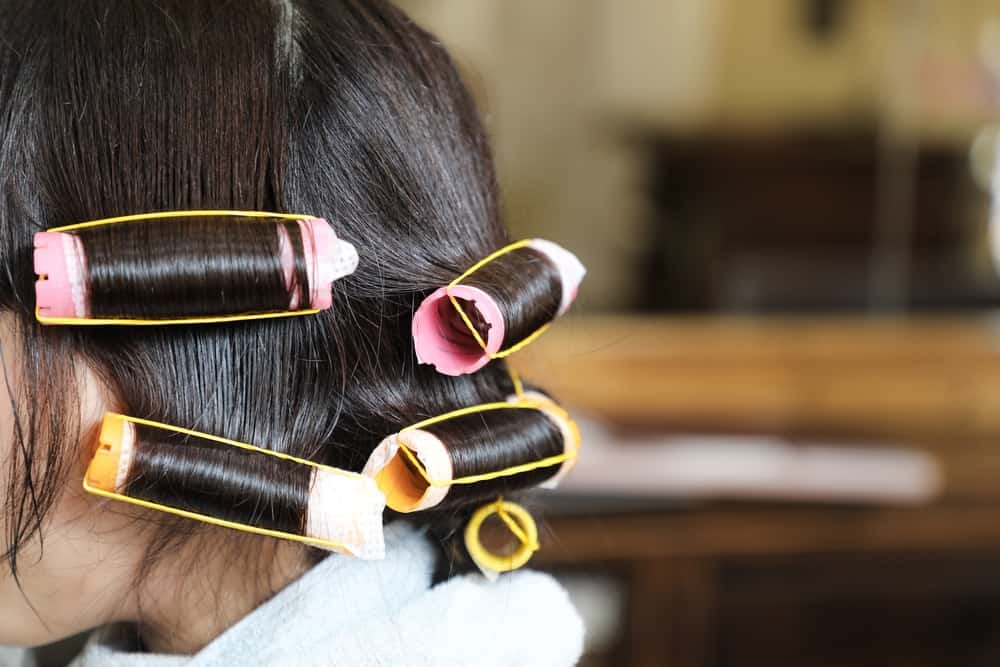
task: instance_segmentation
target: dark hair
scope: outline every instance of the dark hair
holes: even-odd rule
[[[542,326],[556,318],[561,300],[562,286],[560,274],[550,259],[540,252],[530,247],[524,247],[505,254],[485,265],[462,282],[462,284],[480,288],[494,299],[508,327],[505,333],[503,346],[508,347],[523,340]],[[481,348],[459,315],[452,308],[446,319],[453,333],[452,342],[477,351]],[[488,325],[473,304],[461,298],[460,303],[481,336],[485,339]],[[450,307],[450,302],[444,301],[441,306]]]
[[[469,415],[445,421],[423,429],[436,435],[446,446],[456,479],[543,460],[563,454],[565,445],[561,431],[551,418],[537,410],[501,410]],[[513,492],[540,484],[555,475],[560,469],[559,464],[539,468],[513,476],[503,476],[477,483],[456,485],[449,491],[442,507],[509,495]],[[482,447],[484,433],[488,434],[490,442],[503,442],[504,446],[491,451]]]
[[[241,441],[357,471],[383,436],[427,417],[481,402],[503,400],[513,390],[503,362],[493,362],[474,375],[447,378],[416,362],[410,330],[411,318],[421,299],[509,240],[499,221],[498,196],[488,143],[472,101],[442,45],[382,0],[158,0],[75,0],[71,2],[0,0],[0,297],[0,305],[16,314],[24,358],[22,394],[14,397],[17,418],[10,490],[6,495],[8,559],[16,575],[18,546],[36,534],[77,459],[60,444],[81,441],[72,359],[83,358],[112,390],[121,412]],[[355,274],[334,283],[334,308],[312,316],[260,321],[168,327],[40,327],[33,318],[32,234],[45,228],[121,214],[176,209],[242,209],[301,212],[324,217],[359,250],[360,262]],[[176,482],[200,474],[198,466],[218,464],[222,477],[263,479],[277,472],[271,457],[230,457],[221,462],[164,453],[171,443],[152,437],[142,440],[142,461]],[[154,519],[148,561],[210,528],[162,514]],[[506,430],[484,421],[475,468],[501,462],[523,411],[505,411]],[[243,486],[257,496],[243,520],[261,523],[258,509],[280,497],[284,485],[254,483]],[[126,271],[125,237],[98,260],[109,271]],[[456,507],[414,518],[446,527],[469,509]],[[495,284],[517,284],[516,267],[488,275]],[[245,252],[224,258],[233,276],[245,269]],[[557,436],[550,424],[531,419],[520,426]],[[211,293],[193,296],[200,310],[211,310]],[[191,252],[182,241],[151,252]],[[509,308],[535,309],[531,300],[519,300]],[[263,539],[228,532],[230,541]],[[530,321],[531,313],[510,315]]]
[[[240,450],[205,439],[143,425],[136,425],[136,442],[134,458],[126,480],[126,495],[235,522],[246,522],[249,515],[257,527],[303,535],[312,471],[309,467],[263,454]],[[265,500],[266,507],[255,507],[248,511],[247,504]]]
[[[294,251],[293,289],[302,294],[302,307],[309,307],[310,286],[304,260],[302,234],[298,223],[203,217],[184,219],[171,219],[99,226],[74,232],[80,240],[86,259],[86,279],[92,316],[100,317],[154,318],[225,315],[239,313],[289,310],[290,294],[279,258],[279,227],[285,231]]]

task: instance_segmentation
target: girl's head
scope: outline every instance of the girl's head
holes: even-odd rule
[[[496,185],[487,140],[471,100],[442,45],[383,0],[75,0],[71,2],[0,0],[0,340],[8,400],[1,401],[0,619],[0,643],[37,644],[116,620],[144,621],[150,642],[185,627],[180,640],[194,646],[212,634],[195,629],[200,613],[222,628],[324,554],[303,547],[98,500],[79,491],[102,412],[108,409],[212,433],[351,470],[360,470],[383,436],[431,415],[508,396],[512,385],[501,361],[472,374],[449,378],[416,361],[411,332],[412,315],[424,297],[509,240],[499,221]],[[34,319],[32,235],[50,227],[121,214],[178,209],[232,209],[306,212],[327,218],[361,255],[355,274],[334,283],[334,308],[309,317],[177,327],[41,327]],[[247,520],[280,513],[285,498],[255,458],[212,467],[224,503],[247,505],[247,497],[226,497],[237,479],[251,499]],[[460,436],[477,445],[471,457],[502,457],[508,439],[557,437],[551,424],[514,414]],[[153,270],[171,260],[172,244],[128,245],[117,246],[123,268]],[[193,456],[146,461],[150,472],[181,483],[206,479],[205,463]],[[440,527],[468,513],[468,495],[416,520]],[[534,301],[521,298],[504,307],[531,311]],[[495,272],[482,280],[513,281],[514,273]]]

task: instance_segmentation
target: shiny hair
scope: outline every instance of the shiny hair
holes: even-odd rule
[[[303,255],[302,231],[296,222],[248,221],[239,218],[197,217],[99,226],[75,232],[86,259],[86,279],[90,310],[94,317],[117,317],[148,318],[214,316],[257,311],[281,311],[289,309],[290,293],[280,260],[279,227],[293,246],[293,289],[305,296],[302,307],[309,307],[310,286]]]
[[[485,265],[463,281],[463,285],[480,288],[494,299],[507,327],[504,338],[508,345],[524,340],[541,326],[557,318],[563,287],[559,271],[550,258],[530,247],[521,248],[505,254]],[[455,342],[474,349],[479,347],[465,324],[453,309],[449,321],[454,331]],[[476,309],[462,306],[473,325],[484,339],[487,335],[487,325]]]
[[[416,421],[468,405],[504,399],[513,391],[504,361],[494,361],[472,376],[446,377],[416,362],[409,326],[421,299],[509,240],[500,222],[497,187],[487,138],[472,100],[442,45],[383,0],[75,0],[71,2],[0,0],[0,239],[0,307],[16,315],[23,366],[4,370],[19,377],[9,487],[4,495],[5,556],[16,577],[18,549],[37,534],[80,459],[68,444],[94,440],[79,418],[73,360],[85,360],[108,387],[120,412],[230,438],[350,470],[359,470],[382,437]],[[285,211],[321,216],[359,250],[356,273],[334,283],[333,308],[312,316],[260,321],[164,327],[42,327],[33,318],[32,234],[50,227],[127,213],[183,209],[231,209]],[[147,493],[161,498],[209,476],[225,493],[185,496],[187,504],[254,524],[287,523],[301,510],[303,481],[266,456],[215,456],[151,436],[140,439],[136,458]],[[441,427],[442,432],[461,428],[463,472],[502,467],[514,450],[560,451],[558,429],[529,411],[507,410]],[[538,292],[537,284],[553,285],[552,270],[528,250],[477,274],[474,281],[501,295],[513,331],[529,331],[551,316],[560,296]],[[158,279],[134,257],[157,252],[181,262],[202,261],[187,222],[173,224],[153,244],[119,228],[112,242],[90,240],[97,280],[129,274],[132,287]],[[235,553],[268,538],[245,536],[162,514],[150,518],[149,567],[167,550],[210,535],[232,544]],[[233,240],[242,250],[220,256],[228,290],[253,297],[248,267],[262,250],[247,250],[255,240]],[[446,536],[471,511],[467,503],[452,503],[446,509],[412,516]],[[557,471],[552,468],[490,482],[488,494],[505,493],[536,484]],[[111,291],[116,307],[148,308],[141,289]],[[192,310],[212,310],[213,292],[194,291]],[[267,291],[280,292],[273,261]]]

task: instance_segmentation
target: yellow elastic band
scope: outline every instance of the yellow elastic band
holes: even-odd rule
[[[84,475],[83,487],[86,492],[141,507],[160,511],[171,514],[249,533],[285,539],[297,542],[344,551],[351,551],[346,545],[328,540],[276,530],[255,527],[161,504],[90,486]],[[130,422],[176,432],[267,455],[277,458],[351,477],[359,477],[359,474],[290,455],[258,447],[245,443],[167,424],[125,415],[118,415],[123,419]]]
[[[198,324],[291,317],[314,314],[320,312],[318,309],[306,309],[294,311],[282,311],[259,313],[246,313],[221,316],[202,316],[186,318],[156,319],[98,318],[83,318],[53,317],[41,315],[36,304],[35,315],[37,320],[44,324],[69,325],[127,325],[148,326],[184,324]]]
[[[527,399],[523,399],[516,402],[501,402],[487,403],[463,408],[427,419],[402,429],[399,433],[416,430],[454,418],[482,412],[505,409],[532,409],[539,410],[543,408],[555,412],[569,423],[575,438],[570,451],[544,458],[528,463],[512,466],[496,471],[446,480],[431,479],[425,468],[414,453],[397,437],[396,441],[399,448],[428,485],[442,487],[450,486],[454,484],[471,484],[526,472],[545,467],[556,465],[577,457],[580,446],[579,428],[564,409],[552,402]]]
[[[546,323],[522,340],[506,349],[493,353],[487,352],[487,343],[478,332],[456,298],[449,293],[447,297],[478,344],[492,359],[502,359],[520,350],[532,342],[546,331],[552,322]],[[487,264],[504,255],[513,251],[530,246],[532,240],[521,240],[504,247],[492,253],[476,263],[448,285],[448,289],[455,287],[467,278]]]
[[[487,264],[508,253],[518,249],[530,246],[531,240],[520,240],[493,252],[477,262],[450,283],[448,287],[454,287]]]
[[[130,422],[183,434],[259,453],[314,468],[323,470],[350,477],[364,477],[360,474],[272,450],[262,448],[249,444],[194,430],[163,423],[116,413],[110,413]]]
[[[526,400],[522,382],[519,373],[513,367],[508,364],[508,372],[512,382],[515,394],[519,399]]]
[[[221,519],[214,517],[128,496],[91,487],[85,478],[83,482],[83,489],[89,493],[141,507],[200,521],[205,523],[233,529],[248,533],[284,539],[340,551],[350,552],[350,548],[341,543],[308,536],[251,526]]]
[[[160,326],[182,324],[196,324],[279,318],[309,315],[319,313],[320,309],[309,309],[255,313],[242,313],[218,316],[201,316],[181,318],[143,319],[115,318],[87,318],[53,317],[42,315],[36,304],[35,313],[36,320],[44,324],[65,325],[139,325]],[[230,217],[260,219],[267,218],[276,218],[286,220],[304,220],[316,217],[311,215],[250,211],[222,210],[182,210],[135,214],[115,217],[49,228],[46,232],[66,232],[120,223],[137,222],[170,218],[213,217]],[[46,277],[43,273],[41,279]]]
[[[502,498],[499,498],[496,505],[498,515],[502,521],[521,543],[530,547],[534,552],[540,548],[537,539],[537,531],[534,538],[528,534],[528,529],[522,527],[510,514],[504,507]]]
[[[129,222],[136,222],[169,218],[206,217],[274,218],[289,220],[304,220],[316,217],[312,215],[265,212],[257,211],[217,210],[181,210],[134,214],[107,218],[46,229],[47,232],[64,232],[106,225]]]
[[[539,548],[537,526],[529,512],[519,505],[499,498],[497,501],[481,507],[474,513],[465,529],[464,536],[466,547],[474,561],[482,568],[499,572],[512,571],[525,565]],[[514,552],[506,557],[492,553],[482,544],[480,536],[481,527],[485,520],[493,514],[498,514],[501,519],[518,539],[520,544]]]

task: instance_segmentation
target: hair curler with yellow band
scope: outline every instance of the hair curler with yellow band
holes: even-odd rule
[[[244,443],[192,430],[144,419],[109,412],[105,414],[98,438],[97,448],[85,475],[83,487],[89,493],[146,508],[244,532],[268,536],[297,542],[366,559],[381,559],[384,555],[382,519],[385,497],[369,477]],[[300,533],[264,528],[221,518],[192,509],[172,506],[129,494],[128,480],[137,449],[143,447],[137,432],[137,426],[151,427],[199,439],[221,447],[230,447],[271,457],[311,468],[307,505]]]
[[[575,298],[586,270],[574,255],[557,244],[541,239],[528,239],[515,242],[496,251],[476,263],[444,287],[437,290],[424,299],[413,318],[412,331],[416,355],[419,362],[433,365],[439,373],[450,375],[459,375],[474,372],[492,360],[504,358],[524,348],[546,331],[552,322],[544,322],[532,332],[503,348],[510,327],[496,298],[482,288],[464,283],[485,266],[516,251],[529,249],[545,257],[559,277],[561,293],[554,317],[559,317],[567,310]],[[486,328],[485,338],[474,323],[466,307],[472,307]],[[450,323],[449,310],[458,314],[464,327],[463,331],[457,332]]]
[[[362,473],[373,477],[386,496],[386,505],[397,512],[410,512],[425,510],[440,504],[447,496],[451,488],[457,485],[469,485],[521,474],[543,468],[567,465],[577,457],[580,441],[579,430],[566,411],[543,395],[536,394],[522,398],[513,395],[509,401],[482,404],[459,409],[415,423],[384,439],[372,453]],[[500,469],[465,475],[456,475],[448,445],[427,428],[453,419],[499,410],[534,410],[546,416],[560,431],[562,442],[561,452],[529,460]]]
[[[39,278],[36,283],[36,320],[45,325],[163,325],[213,323],[259,319],[267,319],[314,314],[332,305],[332,282],[355,271],[358,260],[357,253],[351,244],[338,238],[328,222],[310,215],[251,211],[216,210],[186,210],[135,214],[56,227],[35,234],[34,266]],[[277,255],[289,295],[286,309],[204,315],[187,315],[155,317],[105,316],[93,315],[91,306],[93,298],[88,259],[84,241],[78,233],[106,226],[194,218],[215,218],[248,223],[283,222],[296,223],[298,243],[293,240],[285,225],[275,224]],[[296,253],[301,253],[301,260],[309,287],[308,292],[300,286],[296,271]],[[149,298],[157,299],[153,292]]]

